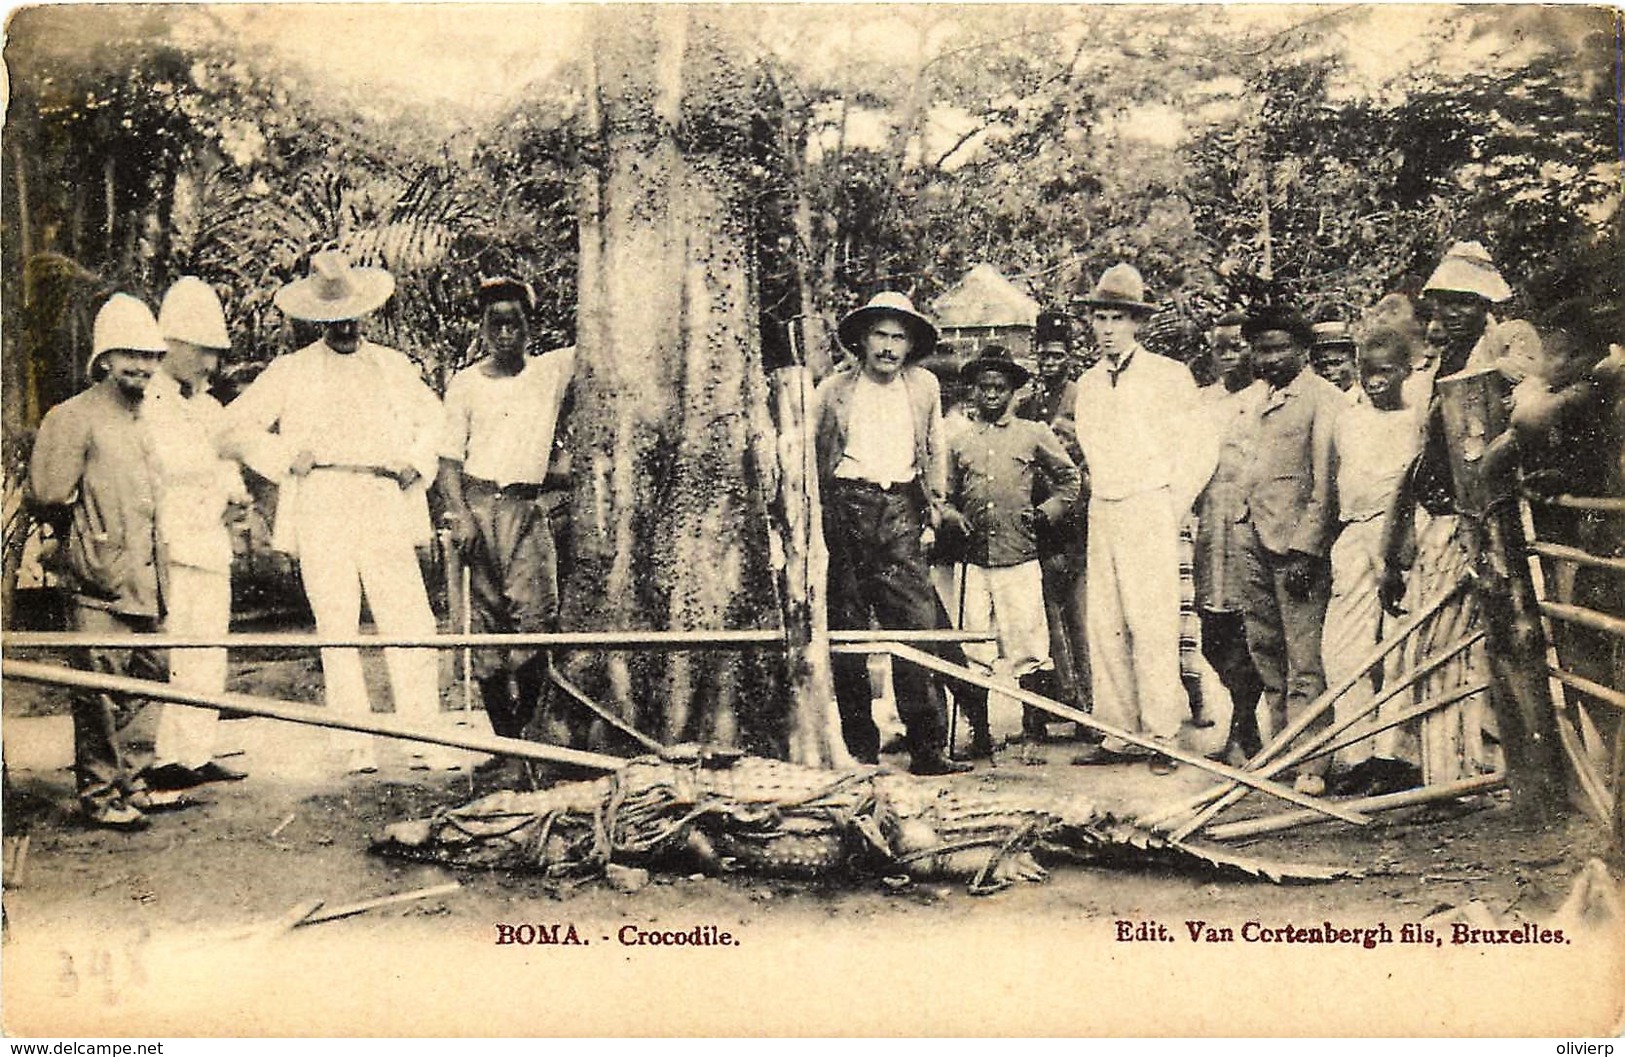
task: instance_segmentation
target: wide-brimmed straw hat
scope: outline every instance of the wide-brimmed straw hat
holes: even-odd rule
[[[983,372],[991,370],[1004,374],[1013,388],[1018,388],[1030,380],[1031,374],[1025,367],[1015,361],[1008,350],[1002,346],[993,345],[984,348],[976,358],[968,362],[960,371],[960,380],[966,384],[974,384]]]
[[[1143,278],[1136,268],[1126,263],[1118,263],[1106,269],[1091,290],[1079,299],[1079,303],[1090,308],[1107,309],[1120,309],[1139,315],[1148,315],[1157,310],[1157,305],[1146,301]]]
[[[1422,293],[1454,293],[1475,295],[1493,303],[1505,302],[1512,297],[1512,291],[1496,267],[1490,255],[1483,245],[1476,241],[1464,241],[1453,244],[1423,287]]]
[[[230,344],[223,307],[215,291],[203,280],[194,276],[182,276],[170,287],[161,304],[157,321],[163,338],[186,342],[208,349],[228,349]]]
[[[94,319],[92,331],[92,350],[86,368],[91,371],[104,353],[123,350],[154,353],[167,353],[168,349],[153,314],[146,304],[129,294],[114,293],[101,308]]]
[[[910,299],[900,292],[884,291],[874,295],[867,304],[855,310],[842,319],[838,325],[837,332],[841,344],[856,355],[862,356],[862,338],[873,321],[879,317],[890,316],[902,321],[911,334],[911,345],[906,360],[914,360],[935,350],[938,339],[938,330],[929,319],[915,309]]]
[[[284,286],[273,296],[276,307],[293,318],[314,322],[332,322],[362,318],[381,307],[395,291],[395,280],[386,270],[369,267],[352,267],[342,251],[330,250],[316,253],[311,258],[309,275]]]

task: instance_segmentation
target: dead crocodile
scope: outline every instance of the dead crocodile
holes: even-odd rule
[[[501,791],[420,819],[390,825],[372,848],[381,854],[466,867],[536,872],[555,879],[594,877],[611,864],[685,870],[736,871],[778,877],[816,878],[843,875],[965,880],[976,893],[1000,890],[1016,880],[1042,880],[1046,863],[1170,869],[1228,878],[1266,879],[1276,883],[1327,881],[1354,874],[1338,867],[1268,862],[1172,839],[1125,816],[1102,810],[1085,797],[964,789],[949,781],[913,778],[869,768],[833,772],[762,758],[677,762],[652,756],[633,760],[617,774],[531,792]]]

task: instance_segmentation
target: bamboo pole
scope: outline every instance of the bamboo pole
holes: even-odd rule
[[[1488,680],[1480,680],[1456,688],[1418,703],[1389,717],[1385,717],[1351,735],[1318,740],[1314,745],[1308,747],[1295,762],[1318,758],[1357,743],[1393,727],[1398,726],[1478,693],[1486,691],[1489,686]],[[1337,733],[1342,733],[1348,730],[1346,726]]]
[[[1350,722],[1374,710],[1413,685],[1418,679],[1463,650],[1471,647],[1483,638],[1482,632],[1473,632],[1425,659],[1352,717]],[[1233,803],[1243,791],[1232,784],[1212,787],[1196,794],[1175,808],[1160,814],[1145,824],[1160,827],[1192,811],[1199,811],[1198,820],[1210,819],[1225,807]],[[1301,760],[1298,749],[1282,750],[1273,742],[1247,763],[1246,769],[1272,777]]]
[[[1330,687],[1308,706],[1298,720],[1288,725],[1246,763],[1247,770],[1257,770],[1285,749],[1292,740],[1315,719],[1330,708],[1374,667],[1380,664],[1428,619],[1466,587],[1467,580],[1464,576],[1452,586],[1425,604],[1404,622],[1386,639],[1377,645],[1345,679]],[[1141,822],[1148,825],[1159,826],[1199,808],[1221,793],[1216,789],[1210,789]]]
[[[1548,673],[1560,682],[1621,710],[1625,710],[1625,693],[1589,679],[1567,671],[1558,666],[1553,665],[1548,667]]]
[[[303,927],[327,922],[388,906],[454,893],[462,888],[459,882],[454,881],[438,885],[362,901],[326,910],[315,910],[295,921],[292,927]]]
[[[1529,549],[1535,553],[1555,560],[1569,562],[1625,573],[1625,558],[1598,555],[1577,547],[1545,542],[1536,540],[1529,545]],[[1526,531],[1533,531],[1526,525]]]
[[[1409,671],[1396,683],[1366,705],[1350,719],[1350,723],[1396,697],[1445,662],[1484,639],[1484,631],[1476,631],[1460,638],[1443,650],[1429,656]],[[1198,811],[1195,816],[1171,832],[1172,839],[1182,841],[1244,796],[1247,791],[1233,784],[1221,793],[1218,786],[1208,792],[1217,797],[1212,803]],[[1289,751],[1266,766],[1248,768],[1272,777],[1302,762],[1313,748],[1330,739],[1322,732],[1316,734],[1304,745]],[[1333,737],[1339,728],[1334,728]]]
[[[594,700],[550,662],[547,665],[547,674],[550,680],[570,698],[610,726],[631,738],[648,751],[659,753],[665,748],[661,743],[639,730],[625,720]]]
[[[1449,783],[1345,802],[1345,806],[1375,813],[1491,791],[1505,786],[1505,777],[1501,772],[1464,779]],[[1222,841],[1234,840],[1276,832],[1326,820],[1323,815],[1307,811],[1292,811],[1229,823],[1213,827],[1206,833],[1209,838]]]
[[[167,683],[85,671],[56,665],[6,659],[0,663],[0,674],[7,678],[123,694],[217,710],[229,710],[313,726],[353,731],[480,752],[565,764],[606,772],[621,770],[628,761],[614,756],[461,730],[442,731],[414,728],[386,716],[336,715],[324,709],[290,704],[276,699],[231,692],[210,693],[186,689]]]
[[[1363,826],[1368,820],[1364,816],[1324,802],[1263,778],[1208,759],[1198,754],[1158,742],[1100,721],[1091,714],[1059,703],[1035,693],[1003,684],[988,676],[943,660],[933,655],[903,644],[894,644],[887,650],[895,657],[973,685],[982,687],[1104,734],[1141,747],[1310,809],[1323,812],[1344,821]]]
[[[1625,512],[1625,498],[1578,496],[1566,494],[1553,497],[1546,497],[1535,495],[1528,496],[1531,502],[1570,509],[1607,512]]]
[[[1620,638],[1625,639],[1625,620],[1581,606],[1546,601],[1539,601],[1539,609],[1546,615],[1565,622],[1576,624]]]
[[[310,633],[230,633],[216,636],[168,634],[104,635],[72,632],[5,632],[0,642],[5,648],[136,648],[165,649],[188,648],[434,648],[438,649],[534,647],[572,649],[668,650],[747,649],[785,646],[787,639],[782,631],[771,629],[741,630],[564,632],[437,634],[415,636],[355,635],[322,636]],[[977,642],[994,640],[992,632],[965,632],[954,630],[885,630],[861,629],[828,633],[835,644]]]

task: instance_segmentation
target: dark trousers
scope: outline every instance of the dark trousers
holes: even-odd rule
[[[823,496],[824,531],[829,553],[829,622],[832,630],[868,629],[872,618],[882,628],[900,630],[944,629],[951,626],[929,579],[928,567],[920,545],[923,499],[913,487],[887,491],[860,482],[827,482]],[[906,727],[911,754],[942,753],[947,741],[946,707],[941,686],[924,671],[909,663],[893,665],[893,681],[899,717]],[[872,700],[865,659],[861,654],[837,654],[832,660],[834,686],[847,748],[858,760],[872,763],[878,759],[879,734],[872,715]],[[986,690],[965,686],[958,697],[968,715],[985,714]],[[950,643],[931,650],[951,663],[965,665],[963,650]]]
[[[90,690],[75,690],[72,699],[76,784],[81,803],[88,812],[145,788],[128,749],[126,732],[147,701],[130,695]],[[75,666],[88,671],[148,680],[167,681],[167,665],[162,655],[149,649],[92,648],[76,650],[72,659]],[[118,613],[74,602],[68,608],[73,631],[103,636],[131,633],[152,633],[158,631],[157,619]]]
[[[1263,693],[1263,685],[1248,649],[1244,618],[1241,612],[1198,609],[1203,656],[1218,676],[1233,704],[1229,741],[1242,747],[1251,755],[1260,745],[1256,708]]]
[[[478,531],[477,539],[462,552],[469,573],[470,599],[474,631],[481,633],[549,632],[557,629],[559,597],[553,531],[535,486],[523,486],[510,495],[485,482],[465,477],[465,497]],[[507,650],[487,649],[474,651],[474,671],[493,732],[504,737],[521,737],[532,720],[545,685],[546,655],[535,647]]]
[[[1269,726],[1266,736],[1273,738],[1326,690],[1322,653],[1322,631],[1330,598],[1330,575],[1325,563],[1318,563],[1306,598],[1294,598],[1282,582],[1287,559],[1264,548],[1253,532],[1249,544],[1243,547],[1244,593],[1243,608],[1248,648],[1261,681]],[[1326,756],[1303,765],[1299,771],[1324,774],[1329,762]],[[1330,710],[1304,731],[1309,735],[1332,724]]]

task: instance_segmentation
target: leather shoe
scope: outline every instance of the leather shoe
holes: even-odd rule
[[[150,820],[134,807],[122,801],[115,800],[86,809],[85,819],[88,824],[94,827],[129,832],[144,830],[151,826]]]
[[[211,760],[194,771],[202,783],[227,782],[243,781],[248,777],[247,773],[225,765],[215,760]]]
[[[971,764],[951,759],[939,750],[914,759],[910,764],[909,773],[916,776],[936,776],[968,773],[974,769]]]
[[[159,766],[147,768],[139,775],[149,789],[167,791],[189,789],[203,784],[209,780],[203,777],[200,770],[196,770],[177,763],[170,763]]]
[[[173,812],[199,806],[201,802],[188,796],[184,790],[139,790],[125,795],[124,801],[126,805],[143,813]]]

